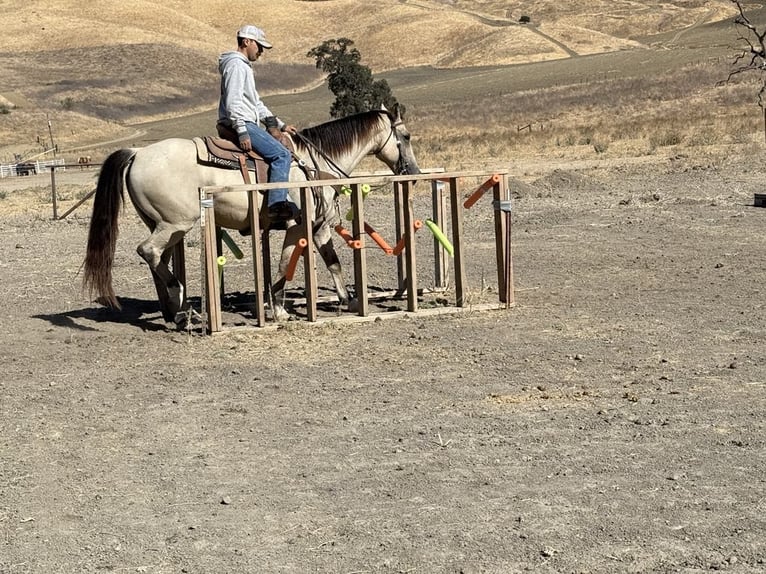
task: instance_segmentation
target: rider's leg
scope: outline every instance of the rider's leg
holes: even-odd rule
[[[290,151],[266,131],[251,122],[246,124],[253,148],[257,152],[269,163],[269,183],[289,182],[289,174],[292,157]],[[288,201],[288,190],[284,188],[269,190],[267,205],[270,207],[276,204]]]

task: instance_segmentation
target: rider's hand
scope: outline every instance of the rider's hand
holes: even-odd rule
[[[285,125],[282,130],[283,131],[292,134],[296,134],[298,130],[295,126],[291,125]]]
[[[268,133],[283,145],[289,149],[291,149],[292,143],[288,135],[284,132],[278,128],[274,127],[272,128],[268,128]]]
[[[239,144],[242,149],[246,151],[251,151],[252,147],[251,141],[249,137],[250,136],[244,136],[239,139]]]

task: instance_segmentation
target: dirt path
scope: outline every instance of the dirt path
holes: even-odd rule
[[[593,169],[558,166],[518,189],[514,205],[514,255],[518,305],[513,310],[312,328],[299,321],[265,333],[239,331],[211,338],[169,330],[159,317],[150,278],[133,250],[145,231],[130,209],[122,218],[114,281],[123,311],[105,311],[80,294],[78,274],[88,225],[83,215],[52,223],[34,191],[19,191],[30,203],[0,220],[2,282],[0,355],[7,374],[0,382],[0,571],[4,574],[94,572],[192,573],[231,572],[505,573],[510,572],[763,572],[766,562],[765,477],[766,306],[762,303],[764,210],[752,207],[753,192],[761,192],[766,158],[751,150],[746,164],[720,158]],[[490,208],[482,204],[465,219],[471,245],[470,286],[478,294],[492,295]],[[389,260],[369,254],[371,285],[385,287],[393,277]],[[370,220],[388,221],[388,197],[364,205]],[[247,278],[249,261],[226,271],[232,288]]]

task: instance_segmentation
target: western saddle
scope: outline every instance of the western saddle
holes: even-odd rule
[[[198,161],[202,164],[231,169],[239,169],[242,175],[244,184],[251,184],[250,171],[255,173],[256,183],[268,181],[268,164],[255,150],[245,151],[239,146],[236,132],[221,124],[217,124],[218,137],[206,136],[193,138],[197,148]]]

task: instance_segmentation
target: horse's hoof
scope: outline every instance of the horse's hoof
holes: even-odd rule
[[[174,318],[174,322],[180,329],[188,329],[195,325],[198,325],[202,323],[202,316],[197,311],[192,308],[191,308],[177,312]]]
[[[274,321],[279,322],[284,322],[290,320],[290,314],[285,308],[280,306],[277,306],[272,309],[272,317]]]
[[[349,312],[353,313],[357,313],[359,310],[359,301],[357,298],[353,298],[348,301],[347,308]]]

